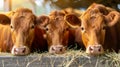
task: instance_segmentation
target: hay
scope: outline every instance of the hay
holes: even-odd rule
[[[106,52],[105,54],[97,56],[91,56],[87,55],[84,51],[80,50],[69,50],[64,54],[49,54],[48,52],[42,53],[31,53],[30,55],[24,56],[14,56],[8,53],[0,53],[0,67],[9,67],[7,66],[12,67],[120,67],[120,53],[110,52]]]

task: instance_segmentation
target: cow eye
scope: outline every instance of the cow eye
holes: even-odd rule
[[[66,32],[67,31],[70,29],[66,28]]]
[[[81,27],[81,30],[84,30],[84,27]]]
[[[104,30],[107,28],[104,26],[103,29]]]
[[[36,26],[32,25],[31,28],[32,29]]]
[[[11,24],[10,27],[12,32],[14,29],[14,28]]]
[[[13,27],[14,26],[10,25],[10,28],[13,29]]]
[[[46,26],[45,30],[48,31],[49,30]]]
[[[86,33],[86,31],[84,27],[81,27],[81,31],[85,33]]]

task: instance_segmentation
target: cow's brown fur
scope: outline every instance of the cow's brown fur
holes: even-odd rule
[[[46,29],[46,37],[48,44],[49,52],[51,53],[55,53],[59,54],[64,53],[67,47],[71,45],[74,45],[74,38],[75,40],[74,34],[75,34],[74,30],[70,29],[68,25],[64,22],[66,22],[64,19],[64,18],[66,14],[64,11],[54,11],[50,13],[49,16],[42,16],[38,17],[40,18],[42,22],[41,26]]]
[[[9,25],[7,25],[5,26],[0,24],[0,29],[1,33],[0,40],[1,41],[0,44],[0,51],[3,52],[10,52],[12,48],[13,44],[12,46],[12,42],[11,39],[12,41],[11,36],[10,29]]]
[[[118,25],[119,22],[117,21],[119,20],[118,17],[120,18],[120,14],[116,11],[114,10],[110,10],[105,7],[105,6],[99,4],[95,4],[91,5],[81,17],[82,25],[80,26],[86,29],[83,31],[87,32],[82,34],[84,40],[83,40],[86,47],[86,48],[90,45],[95,45],[99,44],[102,45],[103,49],[105,50],[110,49],[110,50],[112,49],[116,51],[120,50],[117,47],[119,46],[116,46],[120,44],[118,40],[120,39],[119,37],[116,37],[120,35],[118,33],[117,35],[117,30],[116,30],[117,28],[115,27],[120,27],[120,25]],[[85,43],[85,38],[86,40],[88,38],[88,39]],[[113,15],[111,14],[112,12],[113,14]],[[114,23],[111,22],[113,21]],[[106,26],[106,30],[105,28]],[[88,37],[86,37],[87,35]]]
[[[120,23],[118,22],[120,18],[120,14],[116,11],[110,8],[106,7],[105,6],[100,4],[95,4],[95,3],[93,4],[81,15],[80,20],[81,20],[81,24],[78,26],[79,25],[74,26],[76,25],[73,26],[81,28],[81,33],[83,42],[86,48],[86,52],[90,54],[94,54],[94,55],[98,54],[102,54],[104,51],[105,50],[110,49],[108,50],[112,50],[112,49],[116,51],[117,53],[120,48],[119,44],[120,44],[119,42],[120,38],[120,33],[119,31]]]
[[[19,8],[14,11],[10,11],[13,12],[6,15],[4,14],[0,14],[0,31],[2,34],[0,36],[0,47],[2,52],[6,52],[6,51],[10,52],[15,55],[26,55],[30,53],[31,46],[32,46],[33,49],[35,47],[31,45],[33,45],[37,45],[35,44],[34,43],[35,42],[34,35],[38,33],[36,31],[34,28],[38,26],[36,25],[40,23],[36,21],[36,19],[37,17],[33,14],[31,10],[27,8]],[[36,37],[38,37],[42,38],[42,34],[38,36],[38,35],[35,36]],[[36,30],[38,31],[39,31],[40,34],[41,30]],[[40,42],[38,45],[40,44],[41,46]],[[33,41],[33,39],[34,39],[34,40],[34,42]],[[42,44],[43,46],[43,43]]]

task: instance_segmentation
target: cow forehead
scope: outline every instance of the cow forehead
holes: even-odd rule
[[[63,31],[68,27],[66,23],[64,22],[66,21],[61,21],[63,22],[51,22],[48,26],[49,29],[53,32],[62,32]]]
[[[81,26],[90,27],[99,27],[103,25],[104,23],[104,16],[102,15],[103,14],[98,11],[94,10],[90,9],[92,10],[88,9],[80,18],[81,18],[81,22],[82,22]]]
[[[33,25],[35,20],[35,16],[30,12],[20,11],[16,12],[15,12],[11,19],[11,25],[13,25],[15,29],[23,28],[21,29],[25,28],[26,28],[26,29],[30,27],[30,25]]]
[[[12,20],[19,20],[17,19],[22,20],[20,19],[24,20],[22,19],[28,19],[32,20],[34,16],[34,15],[30,9],[26,8],[19,8],[15,10],[13,15],[11,19]]]
[[[60,29],[62,30],[63,29],[67,27],[67,23],[66,25],[64,18],[65,15],[61,14],[57,13],[59,14],[54,14],[50,16],[50,24],[51,28]]]

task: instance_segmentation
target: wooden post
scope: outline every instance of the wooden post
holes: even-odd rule
[[[11,10],[12,8],[12,0],[4,0],[4,11],[6,12]]]

